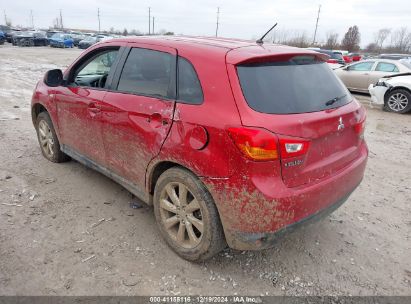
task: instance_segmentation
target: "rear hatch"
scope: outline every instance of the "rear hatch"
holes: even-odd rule
[[[264,128],[276,134],[281,164],[283,181],[289,187],[295,187],[314,182],[324,178],[344,168],[360,156],[360,148],[365,117],[364,109],[353,98],[343,84],[334,74],[321,57],[312,54],[295,54],[276,56],[271,55],[264,58],[259,55],[258,60],[247,59],[235,64],[228,63],[229,73],[243,126]]]

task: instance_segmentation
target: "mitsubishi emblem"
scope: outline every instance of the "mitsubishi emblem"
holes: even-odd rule
[[[339,124],[337,128],[338,131],[342,130],[346,127],[345,126],[343,122],[342,117],[340,117],[339,120]]]

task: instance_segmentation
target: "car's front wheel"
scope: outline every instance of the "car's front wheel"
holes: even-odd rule
[[[411,95],[409,91],[402,89],[395,89],[389,93],[386,99],[384,107],[387,111],[398,113],[402,114],[410,111],[411,109]]]
[[[179,167],[175,167],[167,170],[160,176],[155,187],[154,200],[154,208],[156,220],[160,231],[163,237],[171,248],[182,257],[191,261],[201,261],[210,258],[223,249],[226,245],[224,234],[217,209],[211,195],[199,179],[189,171]]]
[[[57,137],[55,130],[50,117],[47,112],[41,112],[38,116],[36,122],[36,128],[38,139],[43,156],[50,161],[58,163],[70,160],[70,158],[60,150],[60,144]]]

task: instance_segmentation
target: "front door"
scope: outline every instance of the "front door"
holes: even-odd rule
[[[131,43],[129,51],[122,60],[124,64],[123,68],[119,67],[116,72],[111,89],[104,97],[102,115],[103,127],[102,131],[104,144],[110,169],[136,186],[142,191],[145,185],[145,175],[148,164],[160,151],[161,147],[169,132],[172,122],[175,103],[176,89],[176,50],[171,48],[158,46],[137,44]]]
[[[76,65],[70,73],[67,85],[61,88],[55,97],[57,108],[58,118],[58,122],[62,144],[89,159],[104,165],[105,153],[101,133],[101,103],[106,93],[105,85],[109,74],[112,73],[111,68],[117,56],[118,48],[114,49],[104,49],[98,51]]]

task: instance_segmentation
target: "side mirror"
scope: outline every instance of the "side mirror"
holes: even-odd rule
[[[46,72],[44,79],[45,84],[49,86],[50,87],[56,87],[62,85],[63,81],[63,72],[59,69],[54,69]]]
[[[343,70],[349,71],[350,70],[350,66],[347,66],[343,67]]]

